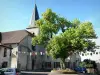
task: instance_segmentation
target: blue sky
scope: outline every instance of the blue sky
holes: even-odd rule
[[[62,16],[63,16],[69,20],[73,20],[73,19],[77,18],[82,21],[91,21],[93,24],[95,30],[98,36],[100,36],[100,24],[99,26],[100,22],[100,0],[36,0],[36,2],[38,9],[40,17],[41,17],[41,14],[48,8],[50,8],[55,12],[61,15]],[[34,0],[0,0],[0,32],[3,32],[15,30],[19,30],[27,28],[29,24],[31,17],[34,6]]]

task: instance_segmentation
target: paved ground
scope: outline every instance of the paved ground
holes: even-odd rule
[[[48,74],[51,72],[22,72],[22,74],[20,75],[55,75],[53,74]],[[71,75],[98,75],[96,74],[68,74]],[[67,74],[54,74],[57,75],[69,75]]]

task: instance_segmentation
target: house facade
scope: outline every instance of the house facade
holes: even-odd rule
[[[0,68],[10,67],[11,65],[11,49],[13,48],[2,45],[0,45]]]
[[[3,57],[3,59],[7,59],[7,61],[9,65],[8,65],[5,67],[18,68],[22,70],[31,70],[32,69],[32,65],[31,60],[32,62],[31,55],[31,54],[33,50],[32,51],[32,46],[31,41],[33,40],[31,40],[33,36],[33,35],[25,30],[19,30],[17,31],[3,32],[1,34],[2,39],[1,40],[1,45],[4,45],[6,47],[7,45],[7,48],[1,47],[0,50],[1,51],[0,54],[1,52],[0,56]],[[5,55],[1,55],[5,53],[5,50],[7,54],[7,57],[6,58],[2,56],[4,56]],[[12,47],[11,48],[11,49],[8,48]],[[4,62],[2,60],[0,61]],[[9,55],[10,52],[10,57]],[[3,51],[4,53],[2,53]]]

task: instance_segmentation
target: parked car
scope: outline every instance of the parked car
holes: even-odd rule
[[[18,69],[14,68],[2,68],[2,71],[4,71],[4,75],[20,75],[20,71],[19,73]]]
[[[74,70],[81,73],[87,73],[87,71],[85,67],[81,67],[79,66],[74,69]]]
[[[0,75],[5,75],[3,70],[1,68],[0,71]]]

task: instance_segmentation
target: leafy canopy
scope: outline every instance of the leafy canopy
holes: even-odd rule
[[[36,25],[38,26],[40,30],[40,34],[32,39],[32,41],[33,45],[40,44],[44,45],[45,49],[46,47],[47,53],[47,54],[53,57],[54,58],[61,58],[65,59],[66,58],[70,55],[77,52],[82,52],[87,50],[92,51],[96,46],[95,42],[94,42],[91,40],[90,39],[96,38],[96,35],[91,22],[81,22],[77,19],[76,19],[72,21],[70,21],[65,18],[58,15],[50,9],[47,9],[46,12],[45,11],[42,15],[42,18],[36,21]],[[61,30],[62,31],[59,35],[58,32]]]

